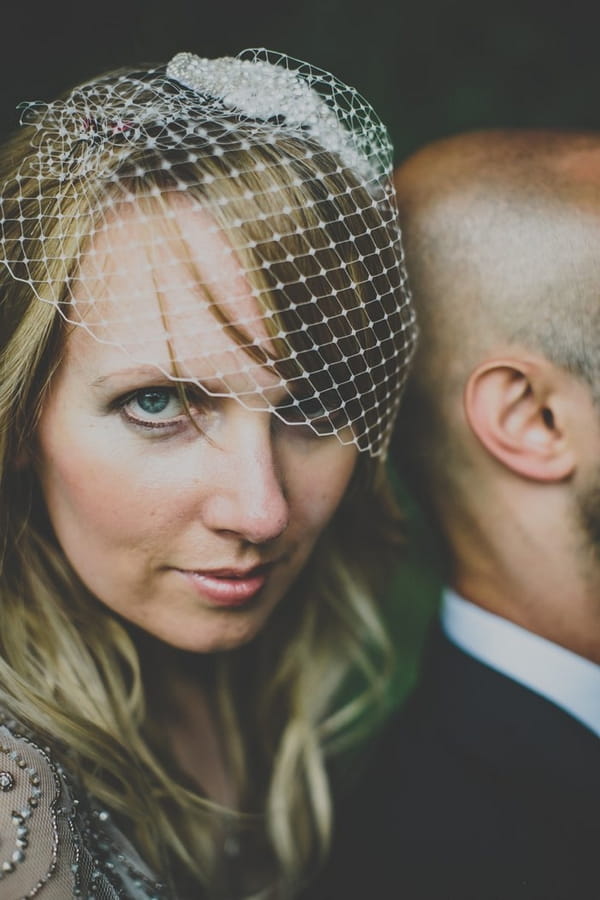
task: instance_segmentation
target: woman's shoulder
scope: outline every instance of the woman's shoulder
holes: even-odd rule
[[[165,896],[160,885],[151,876],[121,833],[113,827],[109,816],[95,805],[55,757],[52,750],[44,742],[9,718],[0,715],[0,900],[37,897],[41,900],[62,900],[82,896],[98,896],[106,900],[146,900]]]

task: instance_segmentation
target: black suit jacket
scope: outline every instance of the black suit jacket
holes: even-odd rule
[[[376,745],[356,791],[339,807],[337,836],[329,865],[306,895],[307,900],[539,900],[600,900],[600,739],[558,707],[459,650],[444,637],[436,625],[427,649],[422,677],[413,695]]]

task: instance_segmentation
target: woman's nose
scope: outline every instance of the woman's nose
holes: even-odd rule
[[[273,540],[283,533],[289,522],[289,505],[285,490],[285,475],[278,460],[270,426],[270,414],[263,412],[241,409],[231,415],[231,421],[221,430],[210,452],[213,458],[212,477],[209,494],[204,503],[204,523],[214,531],[233,533],[248,542],[259,544]]]

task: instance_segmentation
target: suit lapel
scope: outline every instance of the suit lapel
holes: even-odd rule
[[[451,643],[437,625],[432,631],[425,654],[422,680],[409,703],[408,715],[415,721],[422,717],[424,727],[435,727],[448,742],[515,776],[563,785],[564,789],[584,787],[588,790],[600,790],[600,738],[566,712],[548,700],[470,656]]]

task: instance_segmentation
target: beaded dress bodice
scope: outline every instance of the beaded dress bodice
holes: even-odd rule
[[[24,734],[17,724],[5,719],[0,726],[0,900],[20,900],[33,897],[43,900],[70,900],[76,898],[103,900],[167,900],[167,889],[154,877],[132,845],[112,821],[111,817],[82,792],[75,789],[73,779],[52,757],[49,749],[37,744],[32,736]]]

